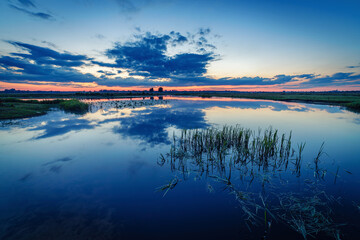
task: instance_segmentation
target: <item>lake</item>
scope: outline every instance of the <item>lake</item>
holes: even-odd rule
[[[247,99],[176,97],[150,98],[83,100],[91,104],[89,113],[80,115],[54,110],[43,116],[0,122],[0,239],[302,239],[314,236],[318,239],[351,239],[360,234],[360,115],[335,106]],[[252,149],[243,152],[240,159],[235,160],[230,148],[220,154],[206,155],[203,149],[200,154],[190,154],[190,149],[179,154],[179,146],[186,147],[182,141],[183,129],[189,129],[190,138],[211,128],[220,136],[224,126],[251,133],[254,139],[266,132],[278,130],[276,138],[280,140],[283,133],[287,142],[291,133],[291,150],[287,160],[277,156],[278,150],[270,156],[266,166],[255,157],[251,160],[246,154],[251,154]],[[258,153],[263,145],[259,142],[254,152]]]

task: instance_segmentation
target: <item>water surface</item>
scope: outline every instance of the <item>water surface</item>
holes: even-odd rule
[[[54,110],[43,116],[11,121],[2,121],[0,131],[0,239],[206,239],[260,239],[264,234],[264,226],[248,226],[243,222],[246,217],[239,202],[218,181],[192,171],[184,178],[180,172],[172,171],[168,164],[158,165],[160,154],[168,154],[174,135],[178,137],[181,129],[204,129],[210,127],[234,126],[238,124],[255,131],[271,127],[282,133],[292,132],[294,149],[298,143],[306,142],[302,175],[298,178],[290,171],[272,178],[283,178],[288,184],[276,186],[275,193],[301,191],[303,180],[315,178],[312,163],[322,143],[326,152],[321,159],[321,167],[327,171],[324,179],[317,181],[319,188],[336,199],[341,198],[341,203],[333,206],[335,221],[347,224],[341,228],[341,239],[350,239],[355,234],[359,235],[360,194],[357,190],[360,182],[360,115],[345,110],[335,106],[244,99],[163,97],[163,99],[144,99],[86,100],[91,103],[91,111],[83,116]],[[271,222],[268,239],[302,239],[301,235],[280,222]],[[182,180],[163,197],[164,192],[156,192],[157,188],[170,182],[175,177]],[[261,193],[271,188],[271,184],[262,187],[261,180],[255,179],[255,184],[248,191]],[[241,188],[241,176],[233,174],[232,179]]]

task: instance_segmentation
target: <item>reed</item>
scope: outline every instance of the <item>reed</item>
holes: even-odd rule
[[[324,233],[336,239],[340,236],[339,229],[340,225],[335,223],[331,215],[332,211],[330,202],[334,202],[335,198],[327,196],[324,191],[319,190],[318,180],[324,178],[326,171],[320,167],[321,158],[324,154],[324,142],[321,146],[314,160],[314,181],[307,179],[304,185],[307,195],[298,194],[290,192],[280,193],[274,190],[278,188],[274,183],[273,177],[281,183],[280,173],[288,171],[300,179],[303,162],[303,154],[306,144],[304,143],[297,144],[297,149],[293,149],[292,138],[292,131],[288,134],[279,134],[279,131],[270,127],[264,130],[255,131],[238,126],[225,126],[218,128],[211,127],[206,129],[184,129],[177,135],[173,135],[169,153],[165,155],[161,154],[157,164],[162,166],[169,165],[172,172],[182,174],[185,181],[191,173],[195,173],[197,179],[203,176],[208,177],[223,186],[223,191],[227,191],[235,197],[241,207],[247,227],[265,225],[264,237],[266,236],[273,222],[281,222],[300,234],[305,238],[314,237],[320,233]],[[171,182],[157,189],[161,191],[165,191],[164,196],[180,181],[176,176]],[[254,182],[260,183],[264,193],[259,194],[248,190]],[[234,176],[248,186],[244,189],[234,184]],[[213,186],[207,183],[208,192],[214,192]]]
[[[292,147],[291,138],[291,133],[287,136],[284,134],[279,138],[278,130],[275,130],[271,127],[262,132],[260,129],[257,133],[249,129],[246,129],[238,125],[236,126],[225,126],[220,129],[216,128],[198,129],[190,130],[186,129],[182,130],[179,137],[173,136],[170,152],[167,155],[172,166],[178,165],[172,169],[177,170],[182,167],[180,163],[186,159],[195,160],[196,164],[199,168],[198,170],[207,172],[211,169],[215,169],[223,173],[227,164],[232,168],[238,168],[249,163],[254,167],[255,166],[259,169],[269,170],[270,167],[275,170],[288,168],[289,160],[293,156],[295,151]],[[300,176],[301,158],[302,151],[304,150],[305,144],[299,145],[299,154],[295,162],[293,162],[295,172]],[[164,156],[161,154],[161,166],[166,161]]]

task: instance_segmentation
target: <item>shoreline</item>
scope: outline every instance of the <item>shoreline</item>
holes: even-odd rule
[[[43,115],[47,113],[51,108],[59,108],[65,111],[76,113],[85,113],[88,108],[88,104],[81,102],[80,99],[103,99],[126,98],[143,98],[169,96],[181,96],[185,97],[194,96],[204,98],[220,97],[265,100],[292,102],[327,105],[343,107],[347,110],[360,114],[360,92],[341,92],[337,93],[329,92],[293,92],[289,93],[279,92],[256,92],[252,93],[246,92],[161,92],[148,93],[150,92],[135,93],[129,92],[127,93],[41,93],[4,93],[0,94],[0,120],[11,119],[24,118]],[[39,99],[47,99],[43,101],[33,100],[34,98]],[[24,101],[18,98],[24,98]]]

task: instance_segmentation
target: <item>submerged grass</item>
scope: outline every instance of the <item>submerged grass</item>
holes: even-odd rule
[[[227,191],[233,195],[240,205],[245,217],[245,222],[248,227],[265,225],[264,238],[267,234],[273,222],[280,222],[302,235],[304,239],[312,238],[320,234],[326,234],[331,238],[340,239],[340,224],[335,223],[332,213],[331,204],[338,201],[321,190],[318,181],[324,179],[326,171],[320,167],[320,160],[324,153],[324,142],[321,146],[313,161],[314,167],[310,167],[314,172],[314,179],[305,179],[300,194],[287,191],[281,192],[289,182],[281,177],[281,173],[289,172],[300,180],[302,170],[303,154],[306,143],[298,143],[296,151],[292,145],[292,133],[286,134],[279,134],[278,130],[271,128],[255,131],[237,125],[218,128],[211,127],[206,129],[182,130],[179,136],[173,136],[173,142],[170,147],[169,153],[165,155],[161,154],[157,164],[162,166],[168,164],[172,172],[181,173],[183,180],[187,180],[190,174],[194,173],[199,177],[208,177],[223,186],[223,190]],[[176,177],[169,183],[157,189],[165,191],[164,196],[181,180]],[[250,191],[250,187],[256,179],[262,189],[261,193]],[[235,185],[233,176],[243,184],[245,188]],[[280,191],[277,183],[282,184]],[[211,186],[211,192],[215,191]]]
[[[0,119],[10,119],[23,118],[37,116],[46,114],[51,108],[59,108],[69,112],[76,113],[85,113],[88,109],[88,104],[81,102],[78,100],[63,100],[59,99],[39,101],[35,100],[23,100],[15,98],[0,98]]]

